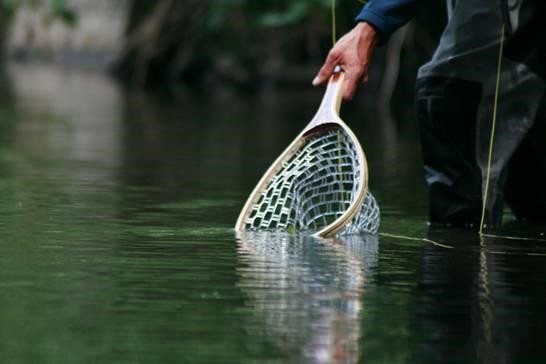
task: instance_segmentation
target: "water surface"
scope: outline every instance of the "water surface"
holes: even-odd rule
[[[48,362],[53,363],[100,362],[132,363],[167,362],[196,363],[228,362],[509,363],[540,363],[545,356],[546,247],[540,226],[507,225],[501,233],[528,237],[533,240],[490,238],[480,241],[475,232],[426,228],[426,201],[416,128],[411,113],[397,115],[397,121],[381,118],[365,100],[345,106],[344,117],[362,140],[370,165],[371,187],[382,208],[382,233],[415,237],[417,241],[385,236],[358,236],[324,241],[305,236],[255,233],[236,236],[232,227],[245,198],[265,168],[311,117],[320,97],[320,90],[272,92],[246,96],[224,89],[211,94],[181,90],[176,98],[125,91],[102,75],[37,66],[12,65],[0,105],[0,353],[4,363]]]

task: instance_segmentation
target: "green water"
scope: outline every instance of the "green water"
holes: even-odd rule
[[[308,237],[267,234],[235,235],[232,226],[245,198],[264,169],[312,115],[321,91],[268,93],[243,97],[227,90],[211,93],[182,91],[176,98],[125,92],[102,75],[35,66],[12,66],[0,106],[0,360],[7,363],[77,363],[86,362],[147,363],[156,362],[201,363],[307,362],[312,363],[525,363],[542,362],[546,351],[546,263],[546,242],[486,238],[481,244],[473,232],[430,230],[426,227],[426,196],[421,178],[420,151],[411,112],[401,112],[399,123],[381,119],[365,102],[345,106],[345,116],[360,137],[369,159],[372,188],[382,207],[382,232],[429,238],[448,247],[397,238],[365,236],[323,242]],[[515,227],[510,231],[540,238],[541,227]]]

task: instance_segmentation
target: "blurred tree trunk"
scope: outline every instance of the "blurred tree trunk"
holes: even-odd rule
[[[203,26],[209,2],[200,0],[165,0],[161,1],[139,0],[133,0],[130,15],[126,44],[116,68],[118,74],[131,85],[139,87],[145,86],[156,81],[173,81],[186,71],[190,63],[196,54],[196,49],[204,33],[198,29]]]

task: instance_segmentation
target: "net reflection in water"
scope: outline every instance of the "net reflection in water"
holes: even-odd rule
[[[322,363],[344,361],[357,363],[359,356],[359,341],[361,337],[362,294],[367,286],[367,276],[377,266],[378,244],[377,235],[353,235],[332,240],[320,240],[309,236],[270,232],[243,232],[238,235],[241,265],[238,271],[240,278],[239,286],[249,299],[248,304],[254,313],[246,325],[252,335],[265,335],[278,341],[278,345],[288,351],[299,352],[306,361]]]

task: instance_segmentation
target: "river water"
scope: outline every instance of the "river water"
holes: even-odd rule
[[[541,240],[541,227],[508,223],[501,233],[527,237],[532,240],[496,238],[479,239],[473,231],[430,229],[426,227],[426,201],[417,131],[409,101],[398,106],[397,121],[372,109],[372,92],[361,94],[358,101],[344,106],[343,118],[351,125],[363,143],[370,164],[370,185],[382,208],[381,236],[356,236],[323,242],[306,236],[258,233],[238,235],[231,229],[245,199],[265,168],[312,116],[321,96],[321,90],[264,92],[252,95],[219,89],[214,92],[179,90],[175,97],[123,91],[119,85],[100,74],[34,65],[10,65],[0,104],[0,357],[4,363],[68,363],[91,362],[139,363],[162,362],[197,363],[303,362],[314,363],[542,363],[546,353],[546,243]]]

